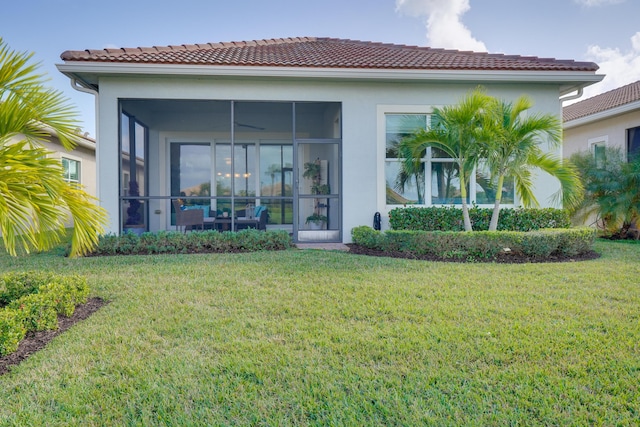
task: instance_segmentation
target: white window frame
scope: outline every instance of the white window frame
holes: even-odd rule
[[[588,139],[588,144],[590,152],[594,153],[596,145],[597,146],[608,146],[609,142],[608,139],[608,135],[604,135],[597,137]]]
[[[388,212],[395,208],[402,207],[405,205],[389,204],[386,203],[386,163],[401,160],[386,159],[386,115],[399,115],[403,114],[412,115],[427,115],[427,121],[430,125],[430,117],[433,113],[434,109],[442,107],[438,105],[377,105],[377,131],[378,173],[377,187],[378,191],[378,201],[377,205],[380,212]],[[439,158],[433,159],[431,155],[431,148],[428,148],[426,157],[422,160],[425,164],[425,185],[424,204],[412,204],[411,206],[419,207],[440,206],[452,206],[449,204],[432,204],[432,191],[431,172],[433,163],[438,163],[455,162],[454,159]],[[469,204],[472,205],[476,203],[476,174],[474,170],[469,178]],[[500,207],[509,208],[514,208],[519,206],[519,198],[516,192],[514,195],[514,203],[503,203]],[[492,207],[494,204],[480,204],[479,207]],[[462,206],[458,204],[454,206]]]
[[[377,136],[377,146],[378,158],[377,167],[378,171],[377,176],[377,191],[378,197],[377,210],[385,213],[396,207],[401,207],[404,205],[390,205],[386,203],[386,115],[399,115],[403,114],[414,115],[422,114],[428,116],[432,114],[434,109],[438,105],[378,105],[376,110]],[[425,183],[425,202],[427,199],[427,191],[430,196],[431,191]],[[425,158],[425,168],[430,167],[427,163]],[[411,205],[418,206],[424,207],[429,205]]]
[[[82,183],[82,159],[78,158],[79,157],[69,155],[66,153],[60,156],[60,161],[64,171],[63,161],[75,162],[77,165],[78,180],[72,180],[69,176],[65,175],[64,178],[65,182],[71,183],[80,186]]]
[[[608,135],[605,135],[597,137],[588,139],[588,142],[589,150],[593,157],[596,162],[597,162],[596,153],[596,148],[599,147],[605,147],[605,149],[608,145]],[[596,167],[600,167],[598,166],[596,165]]]

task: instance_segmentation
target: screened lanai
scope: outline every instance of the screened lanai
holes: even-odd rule
[[[180,209],[202,209],[205,227],[236,231],[246,218],[254,217],[262,211],[268,212],[266,229],[285,229],[298,241],[341,241],[341,104],[329,102],[259,102],[215,100],[122,99],[120,103],[120,194],[121,230],[134,232],[168,230],[176,229],[176,208],[171,200],[180,200]]]

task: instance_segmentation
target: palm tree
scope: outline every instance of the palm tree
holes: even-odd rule
[[[411,136],[402,140],[397,150],[404,159],[403,169],[404,173],[413,173],[420,168],[420,161],[427,147],[437,148],[448,154],[456,162],[459,181],[464,225],[465,231],[472,231],[467,202],[467,188],[470,176],[478,161],[479,149],[479,141],[483,136],[481,123],[484,112],[489,106],[492,100],[480,87],[469,93],[459,104],[435,109],[431,120],[437,124],[430,129],[417,131]]]
[[[0,230],[7,252],[15,256],[17,247],[27,252],[33,249],[45,250],[60,242],[65,233],[65,220],[70,215],[74,222],[70,256],[86,255],[98,242],[98,234],[103,232],[106,221],[106,212],[95,204],[95,200],[81,189],[65,182],[61,162],[48,156],[50,153],[39,144],[49,135],[55,135],[66,149],[73,149],[77,123],[74,117],[75,113],[61,93],[45,87],[43,75],[35,73],[38,65],[28,63],[34,54],[12,52],[0,37]]]
[[[582,195],[583,189],[575,168],[552,154],[543,152],[541,145],[546,142],[553,148],[557,148],[561,142],[562,131],[560,122],[557,117],[547,114],[526,116],[524,113],[534,105],[527,96],[521,96],[513,103],[495,99],[485,117],[483,127],[485,132],[483,156],[494,180],[497,179],[494,207],[489,228],[492,231],[496,230],[500,211],[504,180],[507,176],[514,178],[517,192],[524,206],[539,206],[533,193],[532,170],[539,169],[558,179],[562,188],[556,197],[561,197],[564,207],[576,206]]]
[[[617,147],[605,147],[602,156],[596,157],[593,152],[587,151],[575,153],[569,158],[576,166],[585,187],[585,196],[582,202],[573,212],[574,218],[582,222],[589,218],[597,218],[596,224],[610,234],[625,237],[628,231],[640,218],[640,165],[640,158],[636,158],[627,160],[622,150]]]

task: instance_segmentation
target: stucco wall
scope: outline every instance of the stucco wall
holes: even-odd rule
[[[621,148],[623,151],[626,150],[626,130],[635,127],[640,126],[640,110],[586,124],[569,128],[564,130],[563,141],[563,157],[569,157],[576,152],[590,150],[589,141],[606,140],[608,146]]]
[[[60,159],[64,157],[68,159],[75,160],[80,162],[80,182],[86,192],[94,197],[97,191],[96,176],[97,178],[95,151],[84,147],[78,146],[71,151],[65,150],[55,138],[52,142],[47,142],[42,144],[48,149],[54,152],[53,157]]]
[[[349,241],[351,228],[361,225],[371,225],[374,213],[380,210],[387,225],[386,214],[384,176],[384,144],[380,145],[380,106],[393,106],[410,109],[456,104],[476,84],[426,83],[402,83],[281,79],[262,81],[253,79],[209,78],[125,78],[105,77],[100,79],[98,155],[100,172],[98,194],[102,204],[111,214],[111,223],[107,231],[118,232],[118,98],[129,98],[244,100],[341,102],[343,123],[342,146],[342,161],[343,241]],[[536,103],[532,111],[560,115],[561,110],[557,86],[551,85],[495,84],[486,86],[490,95],[511,100],[523,94],[529,94]],[[536,181],[536,195],[542,206],[550,206],[549,198],[559,187],[551,177],[541,176]]]

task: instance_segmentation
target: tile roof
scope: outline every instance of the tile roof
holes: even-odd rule
[[[567,106],[563,108],[563,121],[566,122],[595,114],[634,102],[640,101],[640,81],[635,82],[618,88]]]
[[[140,64],[168,64],[234,66],[258,66],[281,67],[324,68],[432,70],[508,70],[531,71],[597,71],[596,63],[512,55],[482,53],[341,39],[327,38],[301,37],[238,42],[229,42],[188,45],[73,51],[64,51],[60,57],[65,61],[77,61]]]

